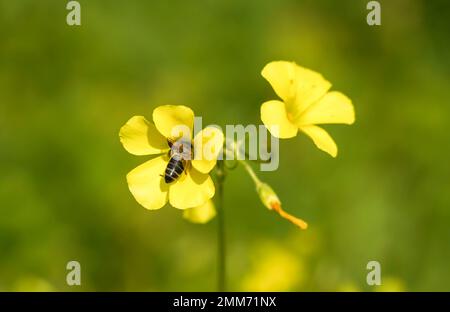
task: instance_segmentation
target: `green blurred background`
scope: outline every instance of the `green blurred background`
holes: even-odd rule
[[[280,170],[260,174],[278,193],[286,210],[310,222],[309,230],[302,232],[261,205],[250,179],[241,167],[229,173],[225,187],[229,290],[332,291],[339,290],[450,291],[450,215],[449,54],[450,5],[448,1],[382,0],[382,25],[370,27],[366,22],[366,0],[330,1],[259,0],[197,1],[121,1],[80,0],[82,27],[66,25],[66,0],[0,1],[0,290],[124,291],[210,291],[216,289],[216,219],[205,225],[191,224],[182,219],[180,211],[168,206],[151,213],[137,204],[127,189],[125,173],[149,158],[130,155],[120,146],[118,130],[133,114],[150,117],[154,107],[165,104],[189,105],[208,124],[259,124],[259,105],[277,96],[259,72],[271,60],[291,60],[318,71],[354,101],[357,122],[352,126],[326,126],[340,147],[337,160],[318,150],[305,135],[281,142]],[[82,287],[66,286],[66,263],[72,259],[81,262]],[[371,259],[381,262],[383,287],[370,287],[366,284],[367,264]]]

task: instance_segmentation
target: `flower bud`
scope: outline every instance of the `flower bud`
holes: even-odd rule
[[[274,205],[281,205],[281,203],[278,197],[271,187],[268,184],[264,183],[260,183],[257,187],[257,191],[260,198],[262,202],[268,209],[272,210]]]
[[[273,190],[268,184],[264,183],[257,184],[257,191],[260,198],[262,202],[267,208],[276,212],[282,217],[304,230],[308,227],[307,223],[301,219],[295,217],[284,211],[281,207],[281,202],[276,194]]]

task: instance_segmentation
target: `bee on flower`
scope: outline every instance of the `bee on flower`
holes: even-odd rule
[[[149,210],[160,209],[167,203],[176,208],[186,210],[184,216],[194,222],[202,223],[206,222],[216,214],[211,200],[215,192],[214,184],[209,174],[216,164],[218,155],[221,151],[224,140],[223,132],[214,127],[206,127],[193,137],[194,112],[186,106],[163,105],[153,109],[153,122],[149,122],[144,116],[133,116],[120,130],[119,137],[124,148],[130,153],[136,155],[154,155],[156,156],[127,173],[127,182],[130,191],[138,203]]]
[[[224,135],[220,129],[209,126],[193,136],[194,120],[194,112],[186,106],[163,105],[153,109],[152,123],[142,116],[133,116],[120,130],[119,137],[124,148],[130,153],[136,155],[153,155],[154,157],[129,172],[126,177],[129,190],[138,203],[149,210],[157,210],[168,204],[183,211],[183,217],[195,223],[206,223],[217,214],[212,199],[215,194],[215,186],[210,176],[210,171],[216,167],[218,232],[218,289],[225,291],[225,244],[223,187],[227,171],[235,168],[238,163],[242,165],[255,184],[256,191],[263,205],[302,230],[306,230],[309,226],[305,221],[285,211],[278,196],[270,185],[260,180],[252,168],[245,160],[245,139],[239,139],[224,146]],[[350,99],[339,91],[329,91],[331,83],[324,79],[321,74],[286,61],[275,61],[266,65],[261,74],[272,86],[275,92],[281,99],[268,101],[261,105],[261,120],[274,138],[293,138],[300,131],[310,137],[318,148],[336,158],[338,150],[336,144],[329,134],[319,124],[352,124],[355,120],[354,108]],[[233,160],[237,160],[234,166],[227,166],[226,161],[218,157],[222,152]]]

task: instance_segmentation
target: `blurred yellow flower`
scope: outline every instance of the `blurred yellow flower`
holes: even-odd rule
[[[346,281],[338,285],[337,290],[339,292],[360,292],[362,291],[355,283],[350,281]]]
[[[405,282],[401,279],[397,277],[391,276],[387,276],[389,277],[382,278],[382,284],[378,286],[376,286],[375,291],[380,292],[404,292],[406,291],[406,287]]]
[[[127,178],[129,189],[137,202],[147,209],[153,210],[161,208],[168,202],[175,208],[184,209],[202,206],[215,195],[215,187],[209,173],[216,164],[217,157],[223,145],[223,133],[215,127],[207,127],[201,131],[192,139],[194,119],[194,113],[190,108],[183,106],[166,105],[155,108],[153,112],[153,123],[149,122],[142,116],[134,116],[119,130],[120,141],[128,152],[135,155],[159,155],[129,172]],[[166,183],[164,176],[170,157],[172,143],[180,139],[191,141],[191,150],[200,150],[199,157],[187,160],[184,172],[173,183]],[[206,146],[212,149],[213,157],[202,157]]]
[[[267,242],[257,246],[252,252],[251,267],[243,277],[241,283],[241,291],[293,291],[302,286],[306,279],[307,272],[303,261],[288,249],[284,248],[278,243]]]
[[[25,277],[21,277],[14,283],[13,290],[13,291],[22,292],[51,292],[56,291],[56,290],[52,284],[48,281],[44,279],[34,276],[23,276]]]
[[[215,217],[216,213],[215,207],[213,202],[212,200],[208,200],[202,205],[194,208],[190,208],[183,210],[183,217],[193,223],[197,223],[202,224],[209,222],[211,219]]]
[[[273,100],[263,103],[261,107],[261,119],[273,136],[280,138],[291,138],[297,135],[299,129],[311,138],[317,147],[334,157],[337,157],[337,146],[329,134],[317,124],[351,124],[355,121],[354,110],[351,100],[341,92],[335,91],[328,92],[332,84],[324,79],[321,74],[299,66],[293,62],[281,61],[275,61],[266,65],[261,74],[271,85],[276,93],[283,101]]]

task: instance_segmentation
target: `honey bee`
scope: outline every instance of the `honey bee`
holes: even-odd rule
[[[191,160],[192,154],[192,147],[191,142],[181,139],[182,140],[174,141],[168,140],[168,144],[170,148],[168,155],[169,157],[169,161],[166,167],[164,175],[164,179],[167,184],[171,183],[179,179],[183,172],[187,172],[186,171],[189,165],[189,160]]]

